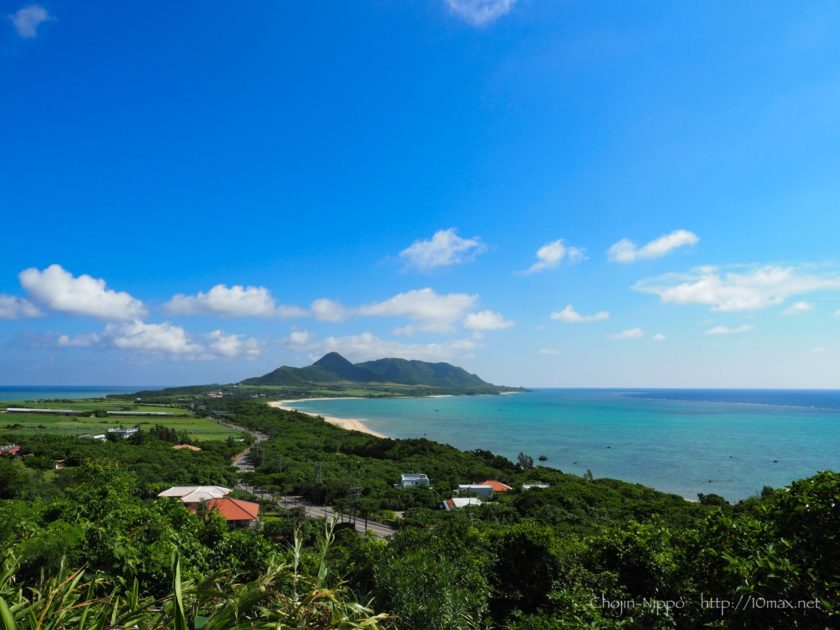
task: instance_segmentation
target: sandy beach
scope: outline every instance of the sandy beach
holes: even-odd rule
[[[366,425],[364,419],[341,418],[302,411],[291,406],[294,403],[298,402],[322,400],[345,400],[356,399],[359,397],[324,397],[320,398],[313,398],[275,401],[269,402],[269,406],[290,411],[297,411],[315,417],[322,417],[326,422],[344,429],[356,431],[382,438],[386,438],[387,436],[372,429]]]

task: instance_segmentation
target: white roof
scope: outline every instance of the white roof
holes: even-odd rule
[[[400,476],[404,480],[417,480],[428,479],[427,475],[424,473],[404,473]]]
[[[481,505],[482,503],[480,499],[476,498],[464,498],[456,497],[451,499],[452,503],[457,508],[461,508],[466,507],[472,505]]]
[[[483,484],[459,484],[459,489],[468,489],[472,490],[479,489],[488,489],[492,491],[492,486]]]
[[[522,489],[541,488],[547,488],[551,486],[547,483],[539,482],[533,482],[531,483],[526,483],[522,485]]]
[[[232,491],[230,489],[218,486],[175,486],[158,494],[159,497],[172,497],[179,498],[185,503],[194,503],[223,497]]]

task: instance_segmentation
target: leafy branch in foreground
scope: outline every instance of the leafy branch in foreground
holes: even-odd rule
[[[172,628],[176,630],[222,630],[314,627],[341,630],[383,628],[390,616],[383,613],[375,614],[370,607],[351,600],[343,583],[331,586],[326,582],[329,571],[326,559],[333,540],[333,523],[328,523],[321,539],[314,569],[308,572],[303,561],[301,536],[296,533],[290,559],[273,558],[268,569],[252,581],[238,582],[229,571],[218,571],[202,581],[182,581],[179,554],[173,557],[171,593],[161,599],[139,598],[139,583],[135,579],[129,587],[122,579],[95,575],[87,579],[85,568],[67,569],[63,561],[57,574],[44,580],[36,587],[24,590],[14,586],[14,574],[19,561],[10,553],[6,554],[0,576],[0,630],[56,630],[65,628],[107,630],[138,628],[145,630]]]

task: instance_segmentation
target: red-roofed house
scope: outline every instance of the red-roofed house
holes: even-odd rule
[[[21,448],[18,444],[9,444],[0,446],[0,456],[6,456],[4,455],[12,456],[16,455],[20,452]]]
[[[189,444],[176,444],[171,447],[172,449],[179,450],[186,450],[194,452],[199,452],[203,449]]]
[[[477,485],[487,486],[491,487],[494,493],[502,493],[511,491],[513,488],[510,486],[501,482],[494,480],[487,480],[478,483]]]
[[[225,497],[221,498],[210,499],[203,504],[210,510],[214,510],[220,514],[227,522],[230,528],[251,528],[255,527],[259,519],[260,505],[257,503]],[[196,504],[191,504],[187,506],[194,512],[198,509]]]

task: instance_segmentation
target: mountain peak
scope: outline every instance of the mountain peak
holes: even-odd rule
[[[352,366],[353,364],[340,354],[337,352],[330,352],[326,354],[313,364],[313,366],[318,366],[330,369],[337,367],[341,367]]]

